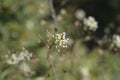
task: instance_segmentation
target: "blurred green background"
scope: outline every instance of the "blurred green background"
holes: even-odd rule
[[[57,23],[59,31],[60,32],[66,32],[71,41],[68,49],[62,52],[63,55],[65,51],[65,56],[58,55],[54,62],[56,67],[54,68],[58,71],[55,73],[59,76],[59,80],[120,80],[120,54],[119,56],[120,50],[118,49],[109,49],[110,44],[112,35],[115,34],[120,34],[120,0],[53,0],[53,4],[57,17]],[[47,42],[47,37],[50,35],[46,32],[49,28],[52,33],[54,33],[52,29],[54,28],[51,9],[50,6],[50,0],[0,0],[0,80],[56,80],[54,74],[52,73],[51,72],[48,76],[47,74],[49,71],[49,67],[47,59],[46,60],[47,54],[47,49],[44,43],[40,39],[40,43],[38,35],[40,34],[45,42],[46,40]],[[34,59],[31,64],[32,65],[30,65],[35,74],[34,74],[28,78],[22,74],[21,75],[20,71],[15,68],[2,63],[4,61],[3,59],[4,55],[8,53],[8,51],[19,51],[24,47],[27,49],[31,52],[36,56],[38,60],[34,62]],[[75,17],[75,11],[80,9],[82,9],[86,12],[86,16],[93,16],[98,22],[99,28],[94,32],[89,33],[89,31],[85,32],[78,27],[80,26],[75,26],[75,22],[78,20]],[[55,52],[55,48],[54,48],[50,50],[50,54],[56,54]],[[90,39],[86,41],[86,39],[89,35]]]

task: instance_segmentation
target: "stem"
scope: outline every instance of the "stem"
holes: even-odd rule
[[[53,62],[52,64],[49,60],[49,54],[50,50],[54,44],[53,42],[48,48],[47,56],[47,60],[50,65],[50,67],[46,75],[44,76],[47,77],[49,75],[52,69]]]
[[[53,4],[53,0],[50,0],[50,7],[52,14],[52,16],[55,27],[57,27],[57,21],[56,14]]]
[[[47,74],[48,75],[51,71],[51,69],[55,77],[55,80],[59,80],[59,78],[57,74],[56,69],[54,63],[54,61],[52,62],[49,61],[49,54],[50,50],[54,44],[53,42],[53,44],[49,46],[47,56],[48,63],[50,64],[50,68]],[[50,7],[52,15],[53,21],[55,28],[57,27],[57,21],[56,14],[53,4],[53,0],[50,0]],[[54,30],[55,30],[55,29],[54,28]],[[55,56],[55,58],[56,58],[56,57]]]
[[[59,78],[57,74],[56,69],[53,65],[52,67],[53,73],[55,77],[55,80],[59,80]]]
[[[49,46],[47,54],[47,59],[49,62],[49,54],[50,50],[55,43],[53,43]]]
[[[59,80],[59,77],[58,78],[57,71],[56,71],[56,68],[54,64],[54,61],[52,62],[49,61],[49,52],[52,47],[56,43],[54,43],[49,46],[49,48],[48,48],[48,52],[47,52],[47,59],[49,64],[50,64],[50,68],[47,74],[45,75],[47,77],[50,73],[52,69],[53,74],[54,74],[55,77],[55,80]],[[56,55],[54,60],[56,59]],[[57,55],[57,54],[56,54]]]
[[[45,40],[41,37],[40,33],[38,36],[40,39],[40,41],[41,39],[49,50],[49,46],[48,46],[46,41],[45,43]]]

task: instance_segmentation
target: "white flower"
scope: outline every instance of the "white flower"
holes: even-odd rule
[[[65,15],[67,13],[65,9],[64,8],[60,10],[60,14],[63,15]]]
[[[80,71],[83,77],[83,80],[90,80],[90,73],[88,68],[86,67],[82,67],[81,66]]]
[[[56,48],[60,47],[65,48],[69,47],[68,46],[68,44],[69,38],[66,38],[66,34],[67,33],[64,32],[60,33],[58,35],[58,33],[54,35],[53,36],[55,40]],[[59,52],[61,51],[59,50],[58,50]]]
[[[35,24],[33,20],[28,20],[26,23],[26,27],[27,29],[32,30],[34,28]]]
[[[63,16],[59,15],[57,17],[57,21],[62,21],[63,20]]]
[[[19,62],[18,58],[16,54],[11,54],[13,55],[6,55],[6,63],[10,65],[14,65],[19,63]]]
[[[47,6],[48,4],[49,3],[45,0],[43,1],[41,1],[43,2],[38,4],[40,4],[38,8],[38,15],[42,17],[43,16],[45,16],[48,12],[49,14],[49,7]]]
[[[98,23],[95,19],[94,17],[90,16],[89,16],[87,20],[85,17],[83,24],[84,22],[85,28],[89,28],[87,29],[91,30],[95,31],[98,27]]]
[[[22,61],[23,62],[29,61],[31,59],[32,55],[32,53],[30,53],[26,50],[25,49],[18,54],[20,55],[17,55],[14,53],[10,55],[11,54],[5,55],[6,61],[7,64],[12,65],[18,64]]]
[[[86,15],[85,11],[80,9],[75,12],[75,17],[80,20],[84,19]]]
[[[42,19],[40,22],[41,25],[45,25],[47,23],[46,20]]]
[[[10,65],[19,65],[19,68],[22,73],[27,76],[31,75],[31,69],[29,65],[27,63],[30,59],[32,56],[33,55],[26,50],[24,48],[23,51],[22,51],[18,54],[12,53],[14,54],[10,54],[10,53],[6,55],[5,56],[5,60],[6,58],[5,62]]]
[[[25,60],[30,60],[32,56],[32,53],[29,53],[27,50],[23,49],[23,51],[21,51],[18,57],[20,61]]]
[[[31,69],[30,67],[27,63],[23,62],[25,63],[21,63],[20,67],[19,67],[21,72],[25,75],[28,76],[30,75]]]
[[[120,48],[120,35],[113,35],[113,42],[116,47]]]

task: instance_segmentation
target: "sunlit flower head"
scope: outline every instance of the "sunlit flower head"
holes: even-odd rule
[[[68,46],[68,44],[69,38],[66,38],[66,34],[67,33],[64,32],[60,33],[58,35],[58,33],[54,35],[53,36],[55,40],[56,48],[60,47],[65,48],[69,47]],[[58,51],[59,51],[59,50],[58,49]]]
[[[83,22],[85,26],[85,29],[87,29],[91,30],[96,31],[96,30],[98,27],[98,23],[95,19],[94,17],[90,16],[87,18],[85,18]]]
[[[10,65],[14,65],[18,64],[22,62],[30,61],[31,57],[32,57],[32,53],[30,53],[26,50],[25,49],[18,54],[14,53],[5,55],[5,62]]]
[[[18,57],[20,61],[25,60],[30,60],[32,56],[32,53],[29,53],[27,50],[23,49],[23,51],[21,51]]]
[[[120,48],[120,35],[113,35],[113,42],[116,47]]]
[[[16,54],[12,54],[10,55],[5,55],[6,61],[7,64],[12,65],[18,64],[19,62],[18,58]]]

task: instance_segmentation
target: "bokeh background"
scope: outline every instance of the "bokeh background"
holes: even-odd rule
[[[112,36],[115,34],[120,34],[120,0],[53,0],[53,4],[56,15],[57,25],[59,32],[66,32],[68,37],[70,38],[70,42],[69,45],[70,45],[67,50],[63,50],[58,57],[55,61],[55,65],[57,70],[57,74],[59,75],[59,80],[120,80],[120,54],[119,56],[120,51],[118,48],[110,47],[112,40]],[[55,76],[51,73],[52,74],[46,76],[49,70],[48,62],[46,58],[47,54],[47,49],[43,41],[39,40],[38,34],[39,35],[41,35],[44,41],[47,41],[49,35],[46,30],[50,30],[51,33],[53,33],[54,24],[50,5],[50,0],[0,0],[0,80],[55,80]],[[19,51],[24,47],[34,54],[37,59],[36,61],[31,61],[34,62],[30,64],[31,69],[33,70],[34,74],[30,76],[29,75],[30,79],[27,79],[25,75],[23,74],[13,66],[12,67],[8,65],[1,63],[5,60],[3,60],[4,55],[8,53],[8,51],[12,51],[14,52]],[[81,9],[85,11],[86,15],[86,17],[91,16],[93,16],[98,22],[98,29],[94,32],[81,30],[81,21],[77,20],[75,16],[75,12],[80,9]],[[50,50],[51,55],[55,53],[55,48],[54,48]]]

